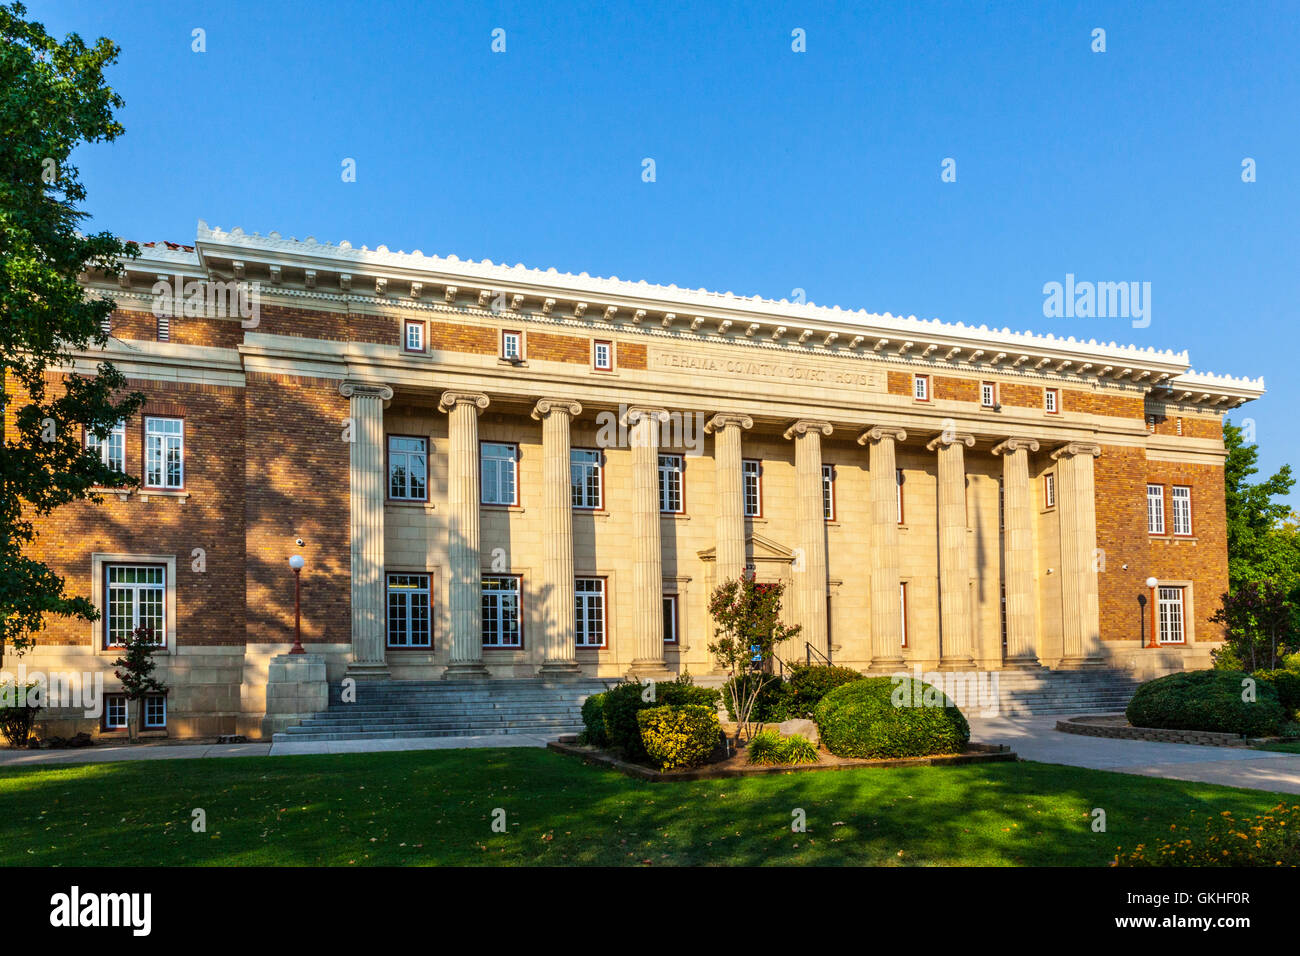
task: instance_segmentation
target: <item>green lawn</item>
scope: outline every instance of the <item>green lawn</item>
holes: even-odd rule
[[[535,748],[110,763],[0,771],[0,865],[179,865],[752,864],[917,865],[1106,864],[1119,844],[1130,846],[1187,819],[1187,811],[1255,813],[1288,799],[1282,795],[1033,763],[851,770],[678,783],[648,783]],[[1106,810],[1108,833],[1091,831],[1091,810]],[[493,809],[505,809],[508,833],[491,831]],[[194,808],[206,810],[207,833],[191,832]],[[791,832],[792,810],[806,811],[807,833]]]

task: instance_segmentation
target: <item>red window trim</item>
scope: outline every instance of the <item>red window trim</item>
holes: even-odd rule
[[[1186,585],[1165,584],[1161,582],[1157,584],[1152,605],[1152,627],[1156,646],[1166,646],[1187,645],[1188,620],[1187,616]],[[1159,592],[1161,588],[1173,589],[1180,592],[1181,627],[1182,635],[1179,640],[1171,641],[1160,640],[1159,629]]]
[[[606,372],[613,371],[616,366],[616,358],[613,340],[597,339],[593,339],[592,344],[591,357],[593,370]],[[599,366],[596,361],[596,351],[598,345],[606,345],[609,349],[609,367],[604,367]]]
[[[931,375],[923,373],[914,373],[912,384],[912,397],[913,401],[928,403],[932,401],[933,397],[933,381]],[[916,397],[916,379],[924,379],[926,383],[926,397],[922,399]]]
[[[125,644],[109,643],[110,636],[109,619],[110,610],[109,569],[113,567],[157,567],[163,569],[163,604],[162,613],[164,640],[155,646],[161,651],[168,649],[171,638],[167,628],[168,598],[167,564],[156,562],[112,561],[103,563],[101,570],[103,577],[102,587],[103,607],[101,617],[101,650],[111,650],[125,648]]]
[[[571,451],[582,451],[595,452],[599,455],[600,495],[600,505],[596,507],[584,505],[572,505],[572,510],[586,512],[594,514],[607,514],[606,490],[605,485],[606,462],[603,450],[597,447],[581,446],[572,446]]]
[[[479,461],[480,467],[480,506],[486,508],[510,509],[520,507],[521,493],[520,470],[520,446],[518,442],[500,441],[489,439],[480,439]],[[482,445],[488,443],[513,447],[515,451],[514,461],[515,465],[514,500],[509,503],[490,503],[483,501],[482,462]]]
[[[902,638],[900,647],[905,649],[909,647],[908,640],[908,635],[909,631],[908,622],[909,617],[908,582],[900,581],[901,597],[901,612]]]
[[[385,487],[385,502],[400,503],[426,503],[430,500],[429,495],[430,473],[430,441],[429,436],[397,433],[385,433],[384,443],[385,461],[384,475]],[[426,463],[425,488],[423,497],[395,498],[391,497],[390,445],[388,441],[392,438],[420,439],[424,444]]]
[[[383,572],[384,599],[383,610],[385,633],[385,650],[406,651],[421,651],[430,652],[434,650],[437,644],[437,624],[435,594],[437,587],[437,578],[432,570],[409,570],[391,569],[384,567]],[[417,575],[425,575],[429,580],[429,645],[392,644],[390,638],[388,604],[388,577],[392,574]]]
[[[124,693],[104,693],[104,707],[100,722],[101,732],[108,734],[127,734],[129,730],[130,719],[129,704]],[[122,700],[124,704],[126,723],[121,726],[112,726],[108,725],[109,713],[109,701],[118,699]]]
[[[411,354],[427,354],[429,345],[427,336],[428,330],[428,324],[426,320],[418,319],[404,319],[402,326],[402,351]],[[420,349],[410,349],[407,345],[407,327],[418,324],[422,327],[421,336],[421,342],[423,347]]]
[[[503,329],[501,331],[499,341],[499,354],[498,356],[501,360],[510,361],[505,351],[505,337],[508,335],[515,335],[519,337],[519,354],[518,359],[523,362],[526,358],[526,353],[524,331],[521,329]]]
[[[761,459],[749,458],[742,458],[742,518],[763,518],[764,503],[763,486],[763,468]],[[757,496],[758,510],[754,515],[744,514],[744,466],[748,461],[757,465]],[[684,491],[684,479],[683,481],[683,493]]]
[[[186,464],[189,430],[186,416],[182,414],[156,414],[142,413],[140,423],[141,451],[141,483],[140,487],[142,492],[153,491],[174,492],[187,491],[189,477],[189,469]],[[165,420],[178,420],[182,422],[181,439],[182,485],[174,488],[163,485],[148,485],[147,455],[148,457],[147,426],[150,419]],[[124,442],[124,466],[126,459],[125,440]]]
[[[1145,487],[1145,493],[1144,500],[1147,512],[1146,519],[1149,537],[1161,538],[1171,536],[1172,518],[1169,508],[1169,502],[1170,496],[1165,485],[1159,482],[1147,481]],[[1150,497],[1149,492],[1152,487],[1160,487],[1161,513],[1161,531],[1151,531],[1150,510]]]
[[[828,462],[822,462],[823,475],[822,479],[825,483],[825,469],[830,468],[830,516],[824,516],[824,520],[830,523],[834,523],[838,521],[838,509],[836,483],[836,467],[834,463]]]
[[[664,638],[664,645],[680,646],[680,595],[676,592],[663,592],[661,598],[671,599],[673,610],[673,620],[674,624],[673,633],[673,639]],[[662,612],[662,599],[661,601],[661,614]]]
[[[1044,387],[1043,407],[1046,414],[1057,415],[1061,413],[1061,393],[1059,388],[1055,387]],[[1047,393],[1052,393],[1055,397],[1055,409],[1047,409]]]
[[[1168,506],[1166,510],[1166,527],[1171,537],[1182,538],[1190,538],[1195,537],[1195,511],[1192,505],[1192,485],[1172,485],[1166,486],[1162,485],[1162,490],[1168,488],[1167,494]],[[1186,488],[1188,493],[1187,500],[1188,507],[1189,531],[1185,534],[1180,534],[1173,531],[1174,526],[1172,505],[1174,500],[1173,488]]]
[[[982,380],[980,383],[980,406],[983,408],[994,408],[999,404],[998,399],[998,386],[996,381]],[[989,386],[992,390],[992,400],[990,404],[984,404],[983,399],[983,390],[984,386]]]
[[[1055,471],[1049,471],[1044,473],[1043,479],[1043,504],[1044,510],[1050,510],[1055,508],[1058,490],[1056,486],[1056,475]],[[1049,488],[1050,490],[1050,502],[1049,499]]]
[[[589,574],[575,574],[575,586],[578,579],[589,580],[601,580],[604,618],[604,624],[601,644],[577,644],[575,639],[575,646],[578,651],[586,650],[595,651],[608,650],[610,641],[610,601],[607,575]],[[522,597],[521,599],[521,612],[522,610]]]
[[[901,526],[905,523],[906,512],[905,511],[905,495],[903,494],[904,480],[902,467],[895,468],[896,473],[897,499],[897,524]]]
[[[486,577],[503,578],[515,578],[518,582],[518,605],[519,639],[518,643],[509,645],[480,643],[484,652],[493,651],[518,651],[526,648],[526,621],[524,603],[523,575],[519,573],[510,573],[484,572],[480,571],[480,587],[479,598],[481,607],[482,578]],[[480,623],[480,642],[482,642],[482,627]]]
[[[680,462],[680,508],[675,511],[667,511],[660,509],[660,515],[670,515],[685,514],[687,510],[686,499],[686,483],[685,479],[686,463],[686,456],[680,453],[659,451],[657,455],[656,464],[656,475],[657,479],[656,490],[656,495],[659,496],[658,481],[659,472],[658,457],[668,456],[677,458]]]

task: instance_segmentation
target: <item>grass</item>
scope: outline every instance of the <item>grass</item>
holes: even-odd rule
[[[846,770],[679,783],[649,783],[583,764],[575,758],[535,749],[472,750],[107,763],[0,770],[0,865],[646,865],[1105,865],[1119,845],[1132,846],[1187,821],[1188,811],[1256,814],[1287,799],[1276,794],[1035,763]],[[1093,808],[1106,810],[1108,833],[1092,832]],[[805,811],[808,832],[791,832],[795,810]],[[192,832],[192,810],[206,813],[206,832]],[[492,831],[494,809],[505,809],[505,834]]]
[[[1291,740],[1293,741],[1276,742],[1263,745],[1259,749],[1270,751],[1292,753],[1300,753],[1300,740]]]

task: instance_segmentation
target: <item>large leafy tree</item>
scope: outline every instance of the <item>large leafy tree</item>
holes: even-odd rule
[[[70,594],[60,574],[29,555],[37,534],[32,519],[68,502],[93,496],[93,486],[125,486],[135,481],[113,470],[84,448],[83,428],[105,438],[110,427],[138,411],[144,397],[125,393],[126,378],[110,364],[99,362],[93,375],[86,369],[51,388],[46,373],[72,372],[74,352],[107,344],[101,323],[112,310],[111,301],[86,296],[77,276],[93,268],[117,273],[119,256],[138,254],[138,248],[106,233],[82,235],[77,226],[87,215],[78,208],[86,194],[69,156],[79,144],[114,140],[124,129],[113,117],[124,101],[104,82],[104,68],[117,60],[118,47],[102,37],[90,48],[75,33],[58,42],[17,3],[0,7],[0,263],[0,365],[7,397],[0,479],[0,654],[6,645],[21,652],[32,644],[49,614],[94,619],[98,614],[88,598]]]
[[[1275,499],[1288,495],[1295,483],[1289,465],[1283,465],[1275,474],[1263,481],[1252,483],[1249,479],[1258,473],[1258,447],[1244,441],[1241,429],[1225,421],[1224,438],[1227,455],[1225,466],[1225,491],[1230,588],[1235,591],[1244,583],[1273,580],[1288,592],[1300,585],[1300,539],[1294,514],[1287,503]]]

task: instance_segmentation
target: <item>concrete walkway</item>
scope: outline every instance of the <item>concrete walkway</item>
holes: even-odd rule
[[[1269,752],[1244,748],[1217,747],[1089,737],[1055,731],[1055,724],[1061,717],[1029,718],[971,718],[972,740],[982,743],[1009,745],[1022,759],[1095,769],[1288,793],[1300,793],[1300,755]]]

